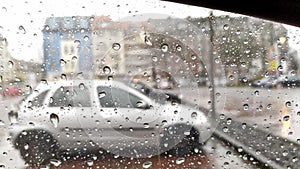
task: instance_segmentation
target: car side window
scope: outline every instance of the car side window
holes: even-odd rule
[[[145,103],[145,101],[144,101],[138,97],[128,92],[121,89],[111,87],[103,86],[98,86],[97,88],[98,96],[101,107],[110,108],[108,107],[123,108],[142,108],[140,104]]]
[[[77,86],[63,86],[56,90],[56,91],[51,98],[49,106],[52,107],[70,107],[68,106],[75,107],[91,107],[91,101],[89,91],[87,88],[82,89]]]
[[[46,91],[41,92],[38,96],[34,97],[31,102],[31,107],[42,107],[43,105],[43,103],[47,94],[49,91],[50,90],[46,90]]]

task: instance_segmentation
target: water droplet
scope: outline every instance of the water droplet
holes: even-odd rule
[[[230,125],[232,123],[232,119],[231,118],[227,118],[226,123],[228,125]]]
[[[64,59],[60,59],[60,63],[61,67],[65,66],[66,62]]]
[[[290,117],[291,116],[287,115],[283,117],[283,121],[285,121],[285,122],[290,120]]]
[[[152,42],[150,41],[150,37],[149,36],[145,36],[145,43],[150,46],[152,46]]]
[[[56,128],[57,127],[59,122],[59,118],[56,114],[52,113],[50,116],[50,120],[54,127]]]
[[[248,104],[244,104],[243,106],[244,110],[248,110],[249,109],[249,105]]]
[[[177,165],[184,163],[185,159],[184,157],[180,157],[176,159],[176,164],[179,164]]]
[[[225,115],[224,114],[220,114],[219,117],[221,119],[225,119]]]
[[[234,76],[233,75],[229,75],[229,77],[227,77],[231,80],[234,80]]]
[[[29,144],[27,143],[25,143],[24,148],[26,150],[30,149],[29,148]]]
[[[74,44],[77,45],[79,45],[81,43],[80,40],[74,40]]]
[[[291,105],[292,105],[290,101],[288,101],[285,103],[286,107],[291,107]]]
[[[280,64],[277,68],[278,71],[283,71],[283,66],[281,65]]]
[[[191,115],[191,117],[195,119],[196,117],[197,119],[197,112],[193,112]]]
[[[54,165],[56,167],[60,166],[62,163],[60,160],[55,159],[51,159],[50,162],[50,164]]]
[[[158,61],[158,57],[157,56],[153,56],[152,59],[153,62],[157,62]]]
[[[192,55],[191,58],[193,60],[194,60],[198,57],[196,55]]]
[[[61,74],[61,79],[63,80],[67,80],[67,75],[65,74]]]
[[[149,128],[150,127],[148,123],[144,123],[144,128]]]
[[[268,104],[266,108],[269,109],[273,108],[272,107],[272,104]]]
[[[163,44],[161,47],[161,49],[163,52],[167,52],[169,47],[168,46],[167,44]]]
[[[191,134],[190,131],[184,131],[184,135],[189,136]]]
[[[106,93],[103,91],[99,93],[98,96],[100,98],[102,98],[106,96]]]
[[[13,68],[14,63],[12,62],[14,61],[8,61],[8,68]]]
[[[228,127],[223,127],[223,132],[226,133],[228,132]]]
[[[79,86],[80,89],[83,90],[85,89],[85,87],[84,83],[80,83]]]
[[[152,166],[152,162],[151,161],[147,161],[143,163],[142,166],[143,169],[147,169],[151,167]]]
[[[228,30],[229,29],[229,25],[227,24],[226,23],[223,27],[224,30]]]
[[[142,121],[142,117],[138,116],[140,117],[137,117],[136,122],[138,123]]]
[[[136,107],[141,108],[145,106],[145,102],[144,102],[140,100],[138,102],[137,100]]]
[[[84,41],[88,41],[89,40],[89,36],[85,35],[87,36],[84,36]]]
[[[77,61],[77,57],[75,56],[73,56],[72,59],[73,62],[76,62]]]
[[[257,91],[254,91],[254,94],[257,96],[259,96],[259,91],[255,90]]]
[[[246,129],[247,125],[246,123],[242,123],[242,129]]]
[[[107,74],[111,73],[111,68],[109,66],[105,66],[103,67],[103,71],[106,75]]]
[[[48,80],[42,79],[41,78],[41,83],[44,84],[48,84],[47,81]]]
[[[5,125],[4,121],[0,120],[0,126],[5,126]]]
[[[176,48],[177,51],[181,51],[182,49],[183,48],[179,45],[177,45]]]
[[[92,160],[87,160],[87,165],[91,167],[92,166],[94,165],[94,161]]]
[[[122,46],[118,43],[113,43],[112,48],[116,51],[118,51],[121,47]]]
[[[21,25],[20,24],[19,29],[22,34],[26,34],[26,32],[25,28]]]
[[[18,114],[15,112],[12,111],[8,113],[8,117],[10,122],[13,123],[17,123],[18,121]]]

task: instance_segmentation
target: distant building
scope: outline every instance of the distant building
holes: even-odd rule
[[[44,48],[45,75],[48,79],[52,79],[63,74],[70,78],[74,78],[78,73],[82,73],[85,77],[92,77],[93,57],[91,47],[91,17],[79,16],[73,17],[51,17],[46,19],[45,25],[43,30]]]

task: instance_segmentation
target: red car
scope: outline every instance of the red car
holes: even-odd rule
[[[3,87],[2,94],[4,96],[9,96],[7,95],[12,96],[18,95],[22,93],[22,90],[16,86],[12,85],[9,86],[4,88]]]

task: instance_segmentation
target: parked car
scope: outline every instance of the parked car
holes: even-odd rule
[[[3,88],[1,94],[4,96],[13,96],[20,95],[22,93],[22,89],[15,85],[10,85],[8,86]]]
[[[300,87],[300,75],[291,75],[293,76],[289,75],[291,76],[285,76],[281,78],[282,79],[278,81],[277,84],[278,87],[287,87],[291,88]]]
[[[258,80],[252,82],[251,85],[253,87],[268,88],[274,88],[279,87],[281,80],[282,82],[283,77],[279,77],[275,75],[271,75],[273,76],[268,76]]]
[[[10,133],[13,144],[20,152],[21,155],[28,164],[38,165],[48,163],[50,159],[56,157],[58,150],[70,150],[82,148],[89,149],[102,148],[112,153],[123,156],[129,156],[146,157],[158,154],[166,151],[175,155],[184,155],[194,150],[196,144],[203,143],[210,137],[210,122],[202,111],[194,109],[182,104],[173,104],[169,102],[162,103],[139,91],[118,81],[89,80],[75,81],[64,81],[50,82],[38,85],[32,94],[22,101],[17,111],[11,111],[9,115],[12,125],[10,128]],[[155,97],[162,97],[158,95]]]

